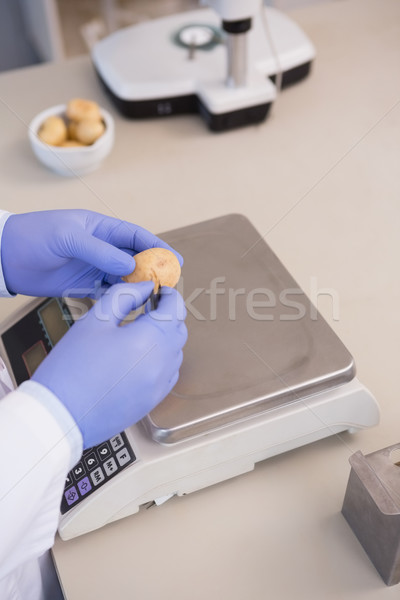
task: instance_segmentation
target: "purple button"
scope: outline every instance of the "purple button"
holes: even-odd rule
[[[84,495],[89,492],[92,488],[92,487],[88,478],[89,477],[85,477],[85,478],[78,482],[78,487],[81,494],[82,495]]]
[[[71,505],[76,502],[79,498],[79,495],[74,485],[73,487],[69,488],[64,494],[65,497],[68,504],[69,505]]]

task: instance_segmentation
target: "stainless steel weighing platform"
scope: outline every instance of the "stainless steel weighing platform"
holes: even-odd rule
[[[355,364],[351,355],[265,242],[247,219],[239,215],[230,215],[161,236],[184,256],[181,289],[189,311],[188,320],[189,335],[180,380],[171,394],[143,421],[155,441],[169,444],[202,434],[214,428],[301,400],[306,396],[350,382],[355,376]]]

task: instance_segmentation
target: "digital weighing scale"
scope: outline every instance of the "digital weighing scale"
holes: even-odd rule
[[[316,52],[313,45],[301,29],[285,14],[271,7],[263,7],[261,1],[239,0],[208,0],[215,9],[202,9],[160,18],[121,29],[95,44],[92,50],[92,60],[100,80],[122,114],[132,118],[157,117],[199,112],[211,130],[220,131],[264,121],[276,96],[276,89],[273,83],[277,74],[282,75],[282,87],[299,81],[308,75]],[[236,32],[234,25],[238,24],[246,26]],[[235,15],[244,15],[250,18],[237,20]]]
[[[379,409],[373,397],[356,378],[353,358],[249,221],[241,215],[229,215],[166,233],[162,237],[182,254],[185,260],[180,286],[188,310],[187,323],[189,334],[178,383],[168,397],[140,422],[96,448],[86,450],[80,462],[69,474],[62,501],[59,534],[64,539],[73,538],[138,511],[141,506],[164,501],[174,495],[181,496],[251,470],[258,461],[345,430],[354,431],[375,425],[379,419]],[[4,324],[1,331],[2,356],[13,374],[16,384],[28,378],[45,355],[72,324],[73,316],[67,301],[62,299],[37,299]]]

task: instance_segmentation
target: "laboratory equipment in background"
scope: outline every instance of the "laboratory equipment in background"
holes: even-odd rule
[[[92,50],[92,60],[100,80],[122,114],[131,118],[162,117],[186,113],[200,113],[211,130],[220,131],[261,122],[265,119],[276,94],[275,81],[284,87],[308,76],[315,53],[312,43],[297,25],[283,13],[271,7],[264,7],[261,0],[208,0],[211,7],[165,17],[121,29],[95,44]]]
[[[373,397],[355,376],[355,365],[351,355],[250,222],[240,215],[228,215],[163,234],[163,238],[185,257],[180,286],[188,309],[187,323],[189,334],[178,383],[169,396],[142,421],[97,447],[88,449],[68,476],[62,500],[59,533],[63,539],[73,538],[136,512],[143,506],[162,503],[175,495],[181,496],[252,470],[258,461],[345,430],[354,431],[375,425],[379,419],[379,409]],[[1,355],[16,385],[28,379],[53,346],[92,303],[88,299],[34,299],[1,325],[0,336]]]

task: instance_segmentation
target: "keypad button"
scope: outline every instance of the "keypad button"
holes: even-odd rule
[[[72,486],[72,487],[65,491],[64,496],[66,500],[68,505],[70,506],[76,502],[79,498],[79,496],[75,486]]]
[[[80,492],[82,496],[89,492],[92,488],[88,477],[85,477],[85,478],[79,481],[78,483],[78,487]]]
[[[73,468],[72,472],[75,479],[77,481],[83,477],[85,476],[85,470],[83,465],[82,462],[80,462]]]
[[[105,480],[105,476],[100,466],[98,468],[91,472],[90,476],[95,487],[101,483]]]
[[[101,444],[97,449],[97,453],[100,458],[101,462],[107,459],[111,455],[111,451],[110,447],[106,441],[105,443]]]
[[[96,456],[95,452],[91,452],[90,454],[85,457],[84,458],[84,462],[88,470],[90,471],[96,467],[97,465],[98,467],[99,462]]]
[[[110,458],[110,459],[106,461],[103,465],[105,471],[107,476],[109,476],[113,474],[117,469],[117,465],[114,459],[115,458]]]
[[[110,439],[111,446],[115,453],[119,448],[121,448],[122,447],[124,443],[122,438],[121,435],[117,435]]]
[[[126,464],[131,460],[131,457],[127,448],[123,448],[118,452],[117,452],[116,456],[118,463],[121,467]]]
[[[124,431],[98,446],[96,446],[85,450],[80,461],[68,474],[65,485],[64,494],[61,505],[61,513],[64,514],[90,495],[125,468],[136,460],[136,457]]]

